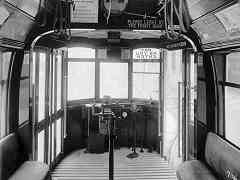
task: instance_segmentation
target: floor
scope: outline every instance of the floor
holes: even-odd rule
[[[139,153],[139,157],[134,159],[128,159],[126,156],[131,152],[130,149],[124,148],[119,149],[121,150],[114,150],[114,160],[115,164],[114,177],[115,180],[177,180],[176,176],[175,171],[169,167],[167,162],[161,158],[159,154],[155,153],[149,153],[145,151],[144,153]],[[55,169],[52,173],[52,180],[108,180],[108,153],[100,154],[94,154],[84,153],[84,150],[79,150],[74,152],[65,158]],[[136,150],[139,152],[139,149]]]

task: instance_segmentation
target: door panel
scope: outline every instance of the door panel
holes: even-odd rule
[[[62,147],[63,129],[62,124],[63,118],[62,93],[63,85],[62,81],[63,77],[63,51],[37,51],[33,54],[35,54],[36,58],[32,59],[32,69],[31,76],[33,79],[31,88],[34,89],[34,98],[33,106],[34,104],[33,117],[35,126],[34,133],[34,159],[50,164],[54,163],[62,151]]]
[[[163,154],[169,161],[172,166],[175,167],[182,161],[181,157],[182,151],[181,153],[182,136],[181,131],[182,133],[182,109],[183,87],[183,79],[182,72],[183,74],[182,61],[182,53],[181,49],[176,51],[166,51],[164,70],[165,83],[164,84],[165,89],[164,98],[164,136],[163,143],[164,145]]]

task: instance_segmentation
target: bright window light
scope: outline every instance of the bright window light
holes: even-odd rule
[[[68,65],[68,100],[74,100],[85,99],[94,98],[94,97],[95,89],[94,91],[95,83],[95,63],[93,62],[69,62]]]
[[[146,73],[144,72],[153,73],[159,73],[160,71],[160,67],[159,62],[136,62],[134,63],[133,64],[133,72],[139,72]]]
[[[68,58],[82,58],[91,59],[95,58],[95,49],[82,47],[71,47],[73,48],[69,48],[68,51]]]
[[[109,96],[112,98],[127,99],[128,97],[128,64],[126,63],[101,63],[100,66],[100,97],[102,98],[105,96]]]
[[[38,122],[42,121],[45,117],[45,93],[46,83],[45,85],[46,77],[46,54],[44,53],[40,53],[39,70],[39,86],[38,103]]]

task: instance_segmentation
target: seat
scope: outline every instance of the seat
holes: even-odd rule
[[[217,180],[217,179],[209,168],[203,163],[197,160],[191,160],[193,161],[188,161],[182,164],[178,169],[178,171],[177,176],[179,180],[193,180],[197,179],[206,180]]]
[[[21,145],[20,144],[18,135],[15,133],[13,133],[0,140],[0,143],[0,179],[3,180],[28,180],[26,179],[33,180],[44,180],[47,176],[49,168],[46,164],[40,162],[34,161],[27,161],[27,157],[24,156],[24,151]]]
[[[45,179],[48,172],[49,166],[45,164],[40,162],[34,161],[27,161],[23,163],[15,172],[9,179],[10,180],[28,180],[26,179],[33,180],[43,180]]]
[[[205,148],[205,162],[197,160],[187,161],[183,163],[178,167],[177,172],[177,176],[179,180],[215,180],[219,179],[228,180],[240,180],[240,150],[225,140],[215,134],[210,132],[207,136]]]

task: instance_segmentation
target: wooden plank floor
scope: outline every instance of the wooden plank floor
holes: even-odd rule
[[[124,148],[119,149],[121,150],[114,150],[114,164],[115,162],[114,179],[117,180],[177,180],[176,176],[175,171],[169,167],[167,162],[162,159],[159,154],[155,153],[150,153],[146,152],[142,153],[139,153],[139,157],[135,159],[129,159],[125,157],[130,153],[130,149]],[[52,180],[108,180],[108,153],[100,154],[85,154],[83,150],[79,150],[74,152],[65,158],[55,169],[52,173]]]

